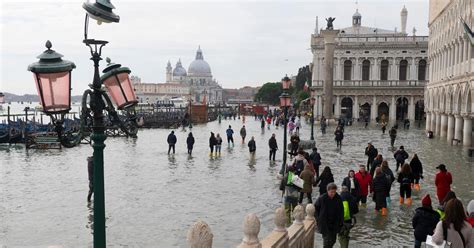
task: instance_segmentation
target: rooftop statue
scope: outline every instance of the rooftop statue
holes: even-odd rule
[[[333,30],[333,21],[337,18],[329,17],[327,19],[326,17],[327,25],[326,30]]]

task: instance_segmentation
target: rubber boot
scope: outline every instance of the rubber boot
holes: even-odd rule
[[[415,187],[415,184],[412,183],[411,186],[412,191]]]
[[[411,198],[407,198],[406,203],[406,205],[410,206],[412,203],[412,199]]]
[[[387,214],[387,208],[382,208],[381,210],[381,214],[382,216],[386,216]]]
[[[415,184],[415,189],[418,191],[420,191],[420,184]]]
[[[402,204],[404,203],[404,198],[402,197],[401,196],[399,200],[401,205]]]

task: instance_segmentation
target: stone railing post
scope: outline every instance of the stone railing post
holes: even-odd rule
[[[261,243],[263,248],[288,248],[289,246],[289,241],[288,232],[286,228],[286,215],[285,210],[281,207],[276,209],[275,214],[275,220],[274,218],[275,227],[271,234],[266,237]]]
[[[314,239],[316,227],[316,222],[314,214],[315,214],[315,208],[313,204],[308,204],[306,207],[306,216],[304,222],[303,220],[305,234],[304,243],[304,248],[314,248]]]
[[[210,228],[206,222],[199,220],[191,227],[187,234],[187,242],[188,248],[212,248],[212,245],[213,235]]]
[[[304,247],[304,243],[305,233],[303,222],[304,218],[304,211],[303,206],[299,205],[297,206],[296,206],[293,212],[294,220],[293,224],[288,228],[289,240],[289,247],[294,248],[302,248]]]
[[[241,244],[236,247],[238,248],[260,248],[262,247],[259,240],[258,236],[260,229],[260,222],[258,218],[255,214],[251,213],[253,214],[248,214],[245,218],[243,225],[244,238],[242,240]]]

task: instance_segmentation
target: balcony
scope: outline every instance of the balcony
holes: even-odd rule
[[[424,88],[427,81],[413,80],[407,80],[403,81],[397,80],[368,80],[370,81],[364,80],[336,80],[332,83],[335,88],[344,87],[359,87],[363,88],[367,87],[390,88],[395,87],[404,88],[408,87],[413,88]],[[313,81],[313,87],[323,87],[324,80]]]

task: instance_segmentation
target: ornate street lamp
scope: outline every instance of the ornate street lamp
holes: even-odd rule
[[[73,62],[61,59],[62,55],[51,49],[52,45],[50,41],[48,40],[45,45],[47,49],[37,57],[39,61],[31,64],[27,67],[29,71],[33,72],[35,82],[43,112],[50,116],[57,132],[58,132],[58,138],[61,142],[62,136],[61,134],[64,117],[71,109],[71,72],[76,67]]]
[[[310,100],[311,106],[311,116],[310,120],[311,124],[311,135],[310,140],[314,141],[314,113],[315,97],[316,93],[314,89],[311,89],[311,96]]]
[[[288,108],[291,107],[291,97],[288,93],[288,89],[289,89],[291,83],[291,79],[286,75],[282,80],[282,84],[283,92],[280,96],[280,105],[284,110],[284,119],[283,124],[284,128],[283,147],[283,160],[282,167],[280,171],[280,175],[284,175],[287,161],[287,126],[288,112]]]
[[[126,67],[121,67],[121,65],[112,63],[111,62],[110,58],[106,58],[107,63],[108,63],[107,67],[103,70],[103,74],[100,79],[104,84],[107,89],[109,94],[119,110],[125,109],[129,107],[133,106],[138,103],[129,77],[130,69]]]

